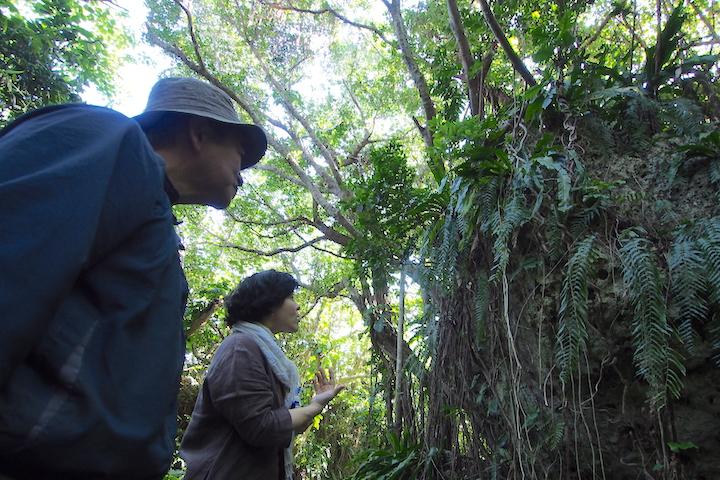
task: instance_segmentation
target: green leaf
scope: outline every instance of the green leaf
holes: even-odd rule
[[[690,441],[684,442],[666,442],[671,451],[675,453],[679,453],[686,450],[695,449],[700,449],[697,445]]]

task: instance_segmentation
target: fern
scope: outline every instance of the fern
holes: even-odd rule
[[[687,136],[696,135],[702,131],[705,126],[705,116],[700,106],[691,100],[686,98],[679,97],[663,103],[660,111],[662,120],[671,130],[675,134],[679,136]]]
[[[478,273],[475,285],[474,312],[474,316],[476,332],[476,339],[478,344],[481,345],[484,343],[486,336],[486,319],[490,296],[488,276],[484,270],[482,270]]]
[[[577,244],[568,262],[562,288],[559,314],[560,320],[557,338],[557,360],[561,370],[560,377],[562,382],[566,383],[577,367],[580,353],[586,349],[587,329],[588,274],[593,262],[597,257],[597,252],[593,246],[595,239],[594,234],[586,237]]]
[[[717,315],[712,318],[708,329],[710,334],[710,338],[713,357],[717,366],[720,367],[720,319]]]
[[[705,270],[705,277],[709,293],[709,301],[717,306],[720,305],[720,219],[716,217],[703,222],[700,226],[702,233],[697,243],[703,255]]]
[[[442,238],[437,252],[435,264],[436,269],[435,273],[440,281],[440,284],[447,288],[452,287],[452,280],[455,274],[458,254],[459,238],[459,232],[458,215],[450,209],[445,217],[445,221],[442,228]]]
[[[577,237],[583,234],[600,216],[602,209],[601,205],[596,203],[588,207],[584,207],[572,215],[568,223],[570,232],[573,237]]]
[[[566,423],[562,420],[558,420],[550,423],[546,439],[547,443],[547,447],[552,451],[556,450],[560,446],[565,434]]]
[[[556,263],[562,256],[565,252],[565,248],[563,240],[563,233],[564,231],[556,212],[552,212],[551,216],[546,223],[546,243],[550,250],[547,259],[552,264]]]
[[[502,213],[498,211],[494,214],[490,221],[492,226],[492,232],[495,237],[493,248],[494,254],[493,274],[490,279],[495,281],[505,270],[509,261],[510,251],[510,247],[508,244],[513,232],[527,220],[527,214],[523,205],[522,205],[518,195],[513,195],[507,202]]]
[[[709,176],[711,183],[715,186],[716,190],[716,196],[719,201],[720,199],[720,161],[716,160],[711,162],[709,169]]]
[[[693,239],[686,235],[683,230],[676,234],[669,260],[669,266],[672,283],[671,291],[674,305],[678,308],[678,328],[680,336],[689,352],[693,352],[696,347],[697,333],[693,325],[703,323],[708,313],[708,305],[703,295],[706,289],[704,261],[701,251],[697,248],[696,243]]]
[[[478,189],[478,205],[480,215],[479,220],[482,226],[483,232],[487,232],[488,225],[493,214],[497,209],[498,183],[498,177],[493,177],[479,186]]]
[[[672,330],[667,320],[667,311],[664,297],[665,283],[652,252],[650,242],[634,232],[627,236],[620,249],[624,283],[634,310],[632,329],[634,348],[634,360],[639,376],[650,384],[649,400],[652,408],[661,409],[666,403],[668,393],[677,398],[682,388],[681,376],[684,372],[684,368],[677,353],[670,345]]]

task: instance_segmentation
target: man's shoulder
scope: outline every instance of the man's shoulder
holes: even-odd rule
[[[109,129],[116,131],[127,131],[140,133],[141,130],[137,122],[121,113],[109,108],[79,103],[47,106],[24,114],[13,121],[0,132],[0,138],[13,132],[18,131],[51,128],[55,126],[62,126],[63,130],[69,130],[75,128],[87,129],[94,131]]]

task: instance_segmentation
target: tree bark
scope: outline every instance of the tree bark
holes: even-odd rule
[[[430,94],[426,79],[420,70],[415,60],[401,13],[399,0],[383,0],[390,14],[392,23],[397,37],[402,57],[407,67],[413,81],[420,96],[425,116],[426,125],[421,133],[425,142],[428,147],[432,147],[433,143],[433,136],[431,130],[426,126],[436,115],[436,110]]]
[[[502,29],[496,19],[489,5],[486,0],[478,0],[482,12],[488,26],[492,32],[513,66],[523,79],[528,86],[535,86],[537,83],[523,62],[510,44]]]
[[[447,0],[447,4],[450,22],[449,22],[457,43],[458,54],[462,67],[467,90],[471,114],[475,116],[480,114],[481,92],[480,82],[482,77],[480,71],[472,73],[475,62],[464,28],[457,4],[456,0]]]

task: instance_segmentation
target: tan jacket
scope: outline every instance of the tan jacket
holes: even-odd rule
[[[283,406],[286,389],[275,376],[261,351],[253,339],[245,334],[234,333],[223,341],[212,360],[196,403],[191,421],[182,440],[180,454],[188,466],[185,480],[278,480],[284,479],[283,450],[291,444],[292,426],[289,410]]]

